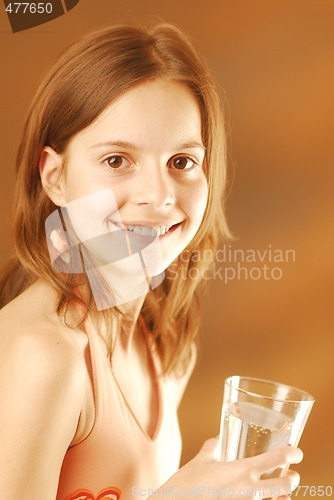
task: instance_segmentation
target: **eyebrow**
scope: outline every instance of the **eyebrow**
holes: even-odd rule
[[[126,142],[122,141],[118,141],[110,140],[112,141],[103,142],[95,144],[90,147],[90,149],[96,149],[101,147],[105,147],[116,146],[121,148],[133,150],[137,149],[137,147],[133,144]],[[181,143],[176,145],[174,149],[201,149],[205,151],[206,149],[204,145],[196,141],[188,141],[190,142]]]

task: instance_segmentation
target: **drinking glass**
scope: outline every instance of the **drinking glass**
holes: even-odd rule
[[[297,446],[314,402],[314,398],[306,392],[284,384],[262,379],[239,376],[231,376],[225,380],[218,453],[219,461],[230,461],[256,455],[288,445]],[[280,468],[261,476],[263,478],[278,477],[286,472]]]

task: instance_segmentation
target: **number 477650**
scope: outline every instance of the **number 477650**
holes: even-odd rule
[[[37,13],[41,14],[46,13],[50,14],[52,11],[52,4],[50,3],[45,4],[40,2],[38,3],[31,3],[25,2],[21,3],[15,2],[10,2],[6,8],[7,12],[16,14],[20,12],[24,14],[27,13],[33,14]]]

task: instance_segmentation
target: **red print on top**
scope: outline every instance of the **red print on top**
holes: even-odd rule
[[[96,497],[91,491],[84,489],[76,490],[75,492],[67,496],[65,500],[119,500],[121,496],[121,491],[117,488],[113,487],[109,487],[101,491]]]

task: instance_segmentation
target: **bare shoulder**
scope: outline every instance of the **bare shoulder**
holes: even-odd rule
[[[71,340],[66,326],[62,324],[61,320],[55,312],[55,293],[46,284],[35,284],[6,306],[0,312],[0,367],[11,372],[11,376],[14,376],[14,368],[20,371],[22,376],[24,371],[29,369],[30,374],[35,373],[43,380],[54,384],[58,378],[60,384],[65,380],[74,380],[84,376],[84,370],[85,366],[79,350]]]
[[[55,399],[66,391],[69,401],[73,396],[73,403],[78,402],[76,411],[80,413],[82,405],[80,398],[84,396],[85,366],[83,357],[70,335],[69,328],[64,325],[55,310],[56,294],[47,284],[35,284],[15,299],[0,311],[0,368],[1,394],[10,397],[10,387],[18,399],[25,400],[28,393],[35,398],[39,397],[41,402],[51,394]]]
[[[5,492],[4,497],[9,499],[16,498],[22,494],[28,498],[37,498],[42,486],[48,493],[45,498],[55,498],[61,464],[65,453],[76,431],[84,397],[84,388],[85,366],[79,351],[68,338],[68,333],[54,314],[53,293],[45,287],[33,286],[0,311],[0,397],[3,409],[0,413],[0,440],[2,453],[0,457],[0,470],[6,468],[6,477],[0,477],[1,491]],[[17,470],[22,471],[18,480]]]

